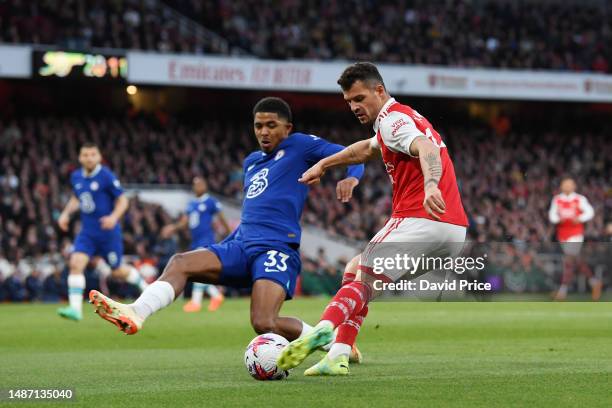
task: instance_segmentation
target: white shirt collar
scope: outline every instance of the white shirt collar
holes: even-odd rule
[[[567,199],[572,199],[576,197],[576,192],[573,192],[569,194],[566,194],[561,192],[560,195],[562,198]]]
[[[88,176],[86,173],[86,171],[83,167],[82,172],[84,177],[87,178],[91,178],[97,175],[100,171],[102,166],[100,165],[102,164],[98,164]]]
[[[199,201],[202,202],[208,199],[209,197],[209,193],[206,193],[196,198],[198,202]]]
[[[390,97],[380,110],[376,119],[373,125],[374,132],[377,133],[378,131],[379,126],[381,118],[381,114],[387,110],[390,106],[396,102],[396,100],[392,97]]]

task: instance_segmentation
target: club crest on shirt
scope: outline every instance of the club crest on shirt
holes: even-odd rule
[[[278,151],[276,155],[274,160],[277,161],[283,157],[284,155],[284,150],[282,149]]]
[[[201,213],[202,212],[206,211],[206,207],[207,208],[205,204],[204,203],[200,203],[202,204],[199,204],[198,209]]]
[[[99,186],[98,182],[94,181],[90,184],[90,187],[92,191],[97,191],[99,187]]]

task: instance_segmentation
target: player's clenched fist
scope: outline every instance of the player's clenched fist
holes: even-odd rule
[[[432,183],[428,185],[425,189],[425,196],[424,200],[423,205],[428,214],[437,220],[441,220],[438,214],[444,214],[446,210],[446,205],[442,197],[441,192],[437,186]]]
[[[317,163],[305,172],[303,173],[301,178],[297,181],[309,185],[313,185],[319,183],[321,178],[325,173],[325,171],[320,163]]]

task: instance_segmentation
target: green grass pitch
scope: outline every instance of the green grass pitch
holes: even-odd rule
[[[322,407],[400,406],[431,407],[612,407],[612,303],[418,303],[376,302],[357,341],[365,356],[364,365],[352,367],[348,378],[306,378],[301,374],[321,355],[312,356],[283,382],[257,382],[249,376],[242,361],[244,348],[254,336],[248,320],[248,300],[229,300],[217,313],[184,314],[180,302],[150,318],[141,333],[128,337],[94,315],[90,305],[85,305],[85,319],[79,323],[64,321],[55,315],[56,305],[0,305],[0,388],[32,388],[69,387],[76,390],[76,401],[61,404],[70,407],[223,407],[227,406]],[[326,299],[298,299],[285,304],[284,313],[315,322],[326,303]],[[37,404],[0,402],[0,406],[41,406]],[[43,406],[56,406],[60,403],[44,402]]]

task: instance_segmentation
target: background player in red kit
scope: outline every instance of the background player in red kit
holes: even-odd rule
[[[563,272],[561,284],[555,296],[555,300],[565,300],[567,295],[568,287],[573,278],[575,269],[587,277],[591,286],[593,300],[599,300],[601,294],[602,282],[594,276],[587,263],[579,256],[584,237],[584,223],[592,219],[594,215],[594,210],[585,196],[576,193],[576,184],[572,177],[564,177],[561,181],[560,188],[561,192],[553,197],[549,213],[549,219],[552,223],[557,225],[557,239],[560,243],[564,253]]]
[[[309,184],[317,183],[327,169],[342,165],[365,162],[381,154],[393,187],[393,211],[391,219],[375,236],[361,255],[354,281],[345,283],[328,305],[319,323],[311,334],[291,343],[280,355],[278,364],[283,370],[297,366],[314,350],[331,341],[334,328],[338,328],[336,341],[324,359],[306,371],[305,375],[348,375],[348,357],[360,326],[367,314],[369,301],[380,293],[374,281],[395,282],[409,271],[399,267],[385,270],[379,274],[372,269],[374,258],[393,257],[397,252],[412,257],[448,257],[457,255],[465,239],[467,222],[458,189],[453,165],[444,142],[426,118],[410,107],[399,103],[388,94],[381,75],[372,63],[355,63],[344,70],[338,82],[342,89],[344,98],[361,124],[373,126],[375,137],[355,143],[341,151],[320,161],[304,173],[300,181]],[[429,270],[423,268],[411,272],[415,278]]]

